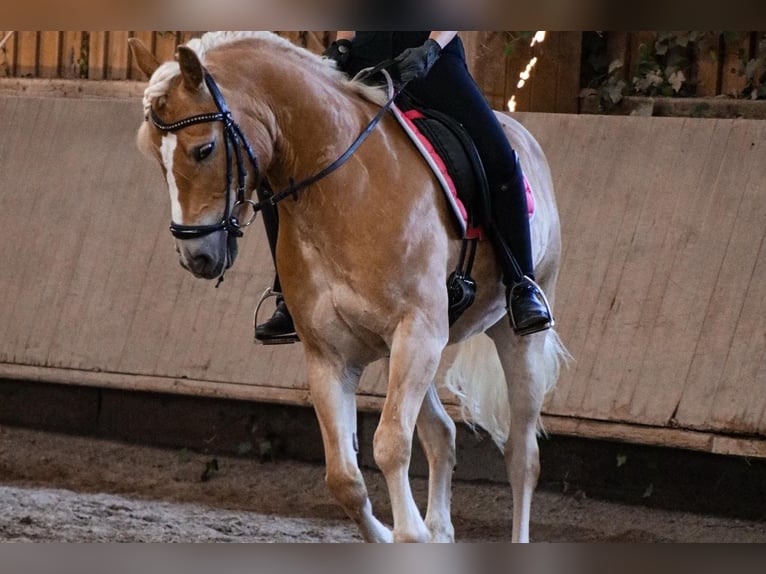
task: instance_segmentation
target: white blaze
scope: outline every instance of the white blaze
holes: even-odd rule
[[[166,178],[171,201],[171,215],[172,221],[179,224],[183,223],[182,211],[179,199],[179,192],[173,172],[173,163],[174,153],[177,146],[177,135],[170,133],[163,136],[160,150],[162,159],[166,173]]]

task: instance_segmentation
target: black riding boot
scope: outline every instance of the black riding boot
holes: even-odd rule
[[[286,304],[280,295],[277,299],[276,308],[271,318],[256,327],[255,334],[255,339],[263,343],[268,344],[291,343],[297,341],[298,337],[295,329],[293,321]]]
[[[528,277],[524,277],[522,281],[507,287],[506,294],[511,325],[515,333],[521,336],[532,334],[551,328],[554,322],[545,295],[537,284]]]
[[[299,340],[294,326],[293,320],[285,302],[281,294],[282,290],[279,274],[275,274],[274,283],[270,294],[276,293],[276,307],[272,317],[255,328],[255,339],[263,344],[271,344],[292,343]]]
[[[534,274],[526,192],[522,171],[516,156],[516,169],[512,178],[492,195],[493,242],[498,253],[506,287],[507,303],[511,325],[515,333],[524,336],[551,328],[554,321],[546,298],[540,287],[534,282]]]

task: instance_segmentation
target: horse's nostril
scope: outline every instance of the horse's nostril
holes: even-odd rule
[[[210,269],[214,264],[212,257],[206,254],[199,254],[191,257],[191,264],[193,268],[201,272]]]

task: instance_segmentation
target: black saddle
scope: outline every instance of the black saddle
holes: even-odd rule
[[[463,125],[444,113],[418,105],[404,92],[397,97],[396,105],[403,112],[417,110],[423,116],[409,119],[434,148],[445,164],[448,172],[454,183],[460,200],[468,211],[468,227],[477,227],[482,224],[488,230],[490,223],[490,195],[485,170],[477,149],[471,137]]]

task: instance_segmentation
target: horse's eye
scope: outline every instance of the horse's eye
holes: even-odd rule
[[[201,161],[207,158],[213,151],[215,147],[215,142],[211,142],[200,146],[195,149],[194,154],[197,161]]]

